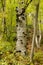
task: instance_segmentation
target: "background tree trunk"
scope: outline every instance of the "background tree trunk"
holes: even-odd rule
[[[2,23],[4,24],[2,24],[4,27],[4,35],[6,32],[6,20],[5,15],[2,20],[3,20]],[[4,0],[0,1],[2,2],[2,12],[5,13],[5,5],[6,1]]]
[[[40,41],[38,40],[41,40],[41,33],[39,25],[38,17],[39,9],[39,4],[41,3],[37,2],[39,3],[35,5],[36,9],[35,13],[33,27],[34,25],[34,30],[32,42],[32,45],[30,57],[30,62],[34,61],[33,60],[34,52],[34,44],[36,43],[37,48],[40,48]]]

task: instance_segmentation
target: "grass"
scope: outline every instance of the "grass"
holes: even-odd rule
[[[35,54],[34,54],[34,64],[32,63],[30,64],[30,61],[29,60],[31,59],[29,58],[29,54],[25,56],[21,56],[21,54],[20,53],[17,53],[15,52],[15,49],[14,48],[15,48],[15,43],[14,42],[2,41],[2,40],[0,41],[0,65],[35,65],[36,62],[38,65],[43,65],[43,51],[42,50],[39,50],[39,51],[35,52]],[[13,46],[12,43],[13,43]],[[15,54],[16,53],[16,54]],[[39,64],[38,64],[39,63]]]

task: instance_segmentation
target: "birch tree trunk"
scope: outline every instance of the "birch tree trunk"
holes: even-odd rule
[[[21,52],[22,55],[25,55],[26,50],[25,45],[26,47],[26,17],[24,12],[23,14],[19,16],[19,14],[17,13],[18,14],[17,19],[17,36],[16,49],[17,51]],[[18,12],[20,11],[18,8]]]
[[[28,4],[28,0],[27,1],[24,7],[23,5],[23,8],[22,8],[17,7],[16,10],[17,15],[16,13],[17,19],[17,38],[16,47],[16,51],[22,52],[20,53],[23,55],[25,55],[26,51],[26,42],[27,44],[26,35],[27,37],[26,28],[26,16],[25,11],[30,3],[33,1],[31,0],[30,1]],[[24,3],[23,1],[22,3]]]

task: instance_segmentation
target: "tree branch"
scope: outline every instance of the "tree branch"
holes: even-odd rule
[[[32,0],[29,1],[29,4],[28,1],[29,0],[27,0],[26,5],[24,8],[25,8],[25,11],[29,5],[32,1]]]
[[[22,15],[25,11],[29,5],[32,1],[33,0],[30,0],[29,4],[28,1],[29,0],[27,0],[26,4],[24,8],[22,8],[22,13],[19,15]]]

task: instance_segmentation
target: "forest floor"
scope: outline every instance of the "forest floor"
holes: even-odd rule
[[[15,47],[14,42],[1,41],[0,42],[0,65],[43,65],[43,43],[40,48],[41,49],[37,49],[37,47],[34,48],[35,51],[33,61],[34,59],[34,64],[32,63],[30,63],[30,56],[31,44],[28,44],[27,52],[28,52],[26,56],[21,56],[21,54],[20,53],[16,53],[15,49],[14,45]]]

